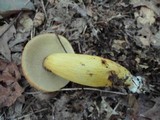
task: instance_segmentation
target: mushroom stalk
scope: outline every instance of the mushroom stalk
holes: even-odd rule
[[[59,76],[70,81],[83,85],[85,85],[93,87],[108,87],[106,86],[113,87],[122,87],[127,88],[133,93],[140,93],[143,85],[142,80],[138,78],[133,76],[126,68],[115,62],[108,59],[105,59],[100,57],[87,55],[63,53],[55,53],[57,54],[52,54],[45,58],[45,59],[43,64],[45,68],[58,76]]]

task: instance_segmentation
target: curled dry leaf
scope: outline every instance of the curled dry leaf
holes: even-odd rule
[[[39,13],[35,13],[37,14],[35,15],[33,23],[35,27],[37,27],[41,25],[42,25],[42,24],[44,21],[44,14],[40,12],[37,12]]]
[[[140,12],[140,13],[135,12],[134,15],[136,19],[137,17],[137,22],[142,24],[143,25],[147,24],[152,25],[155,21],[155,16],[154,11],[146,7],[141,7]]]
[[[14,63],[10,63],[8,64],[1,60],[0,61],[0,69],[1,67],[0,72],[3,74],[0,74],[0,107],[9,106],[11,106],[21,94],[23,92],[23,88],[21,87],[17,81],[21,78],[21,76],[18,70],[18,68]]]
[[[30,18],[28,14],[23,14],[22,18],[19,20],[21,21],[19,21],[23,28],[22,28],[24,32],[26,32],[30,31],[33,27],[33,22],[31,18]]]

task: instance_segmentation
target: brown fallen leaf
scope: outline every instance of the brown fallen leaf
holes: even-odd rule
[[[10,76],[14,76],[15,79],[18,80],[22,77],[21,76],[17,66],[13,63],[9,63],[6,68],[3,72],[2,75],[4,75],[8,76],[6,75]]]
[[[153,100],[155,103],[153,107],[141,115],[143,115],[143,116],[151,119],[152,120],[160,120],[160,97],[156,98]]]
[[[0,71],[2,71],[6,68],[7,64],[7,63],[1,60],[0,61]]]
[[[10,63],[8,64],[1,60],[0,61],[0,68],[4,68],[0,70],[0,98],[0,108],[5,106],[9,106],[8,107],[12,105],[16,100],[20,95],[21,97],[22,91],[23,93],[23,88],[21,87],[17,81],[21,78],[21,75],[19,71],[18,72],[18,68],[14,63]]]
[[[14,33],[16,33],[16,30],[14,26],[13,25],[9,28],[10,29],[5,32],[6,29],[8,28],[9,24],[5,24],[2,26],[0,26],[0,37],[1,35],[0,40],[0,54],[2,54],[7,60],[11,61],[11,54],[8,44],[9,40],[11,40],[11,37],[12,39]]]
[[[130,108],[130,114],[131,116],[130,117],[134,118],[135,120],[138,114],[139,110],[139,108],[138,101],[135,96],[135,95],[130,94],[129,96],[128,94],[128,104]]]

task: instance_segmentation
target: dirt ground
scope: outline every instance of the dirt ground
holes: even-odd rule
[[[160,120],[160,37],[160,0],[77,0],[50,0],[46,1],[40,0],[33,0],[28,2],[33,5],[29,10],[23,10],[17,7],[16,11],[1,12],[2,17],[0,20],[0,98],[0,120]],[[23,49],[27,42],[33,37],[43,33],[55,33],[65,36],[69,41],[74,49],[75,53],[94,55],[113,60],[127,68],[134,76],[138,75],[144,77],[149,88],[149,92],[140,94],[125,93],[125,91],[119,91],[119,89],[111,88],[90,88],[74,83],[70,82],[65,88],[64,90],[51,93],[43,93],[30,86],[23,75],[21,68],[21,57]],[[114,93],[106,92],[108,91],[114,91]],[[76,88],[81,88],[77,90]]]

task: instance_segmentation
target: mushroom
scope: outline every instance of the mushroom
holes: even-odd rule
[[[51,92],[56,91],[65,86],[69,81],[62,78],[46,70],[43,66],[43,62],[46,57],[51,54],[56,53],[63,53],[65,52],[64,49],[61,44],[63,44],[65,47],[65,51],[66,49],[67,53],[74,53],[74,51],[67,39],[62,36],[58,35],[58,36],[55,34],[48,33],[46,34],[39,35],[31,39],[26,45],[22,54],[22,68],[24,76],[31,85],[39,90],[47,92]]]

